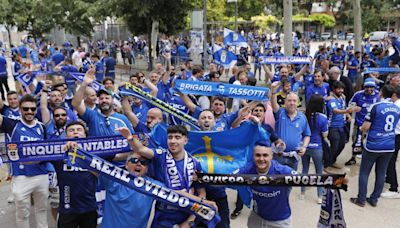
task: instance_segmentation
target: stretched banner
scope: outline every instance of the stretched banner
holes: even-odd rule
[[[200,129],[197,123],[197,119],[196,119],[189,115],[171,106],[159,99],[146,92],[145,92],[141,89],[129,83],[127,83],[123,86],[119,87],[119,91],[120,95],[124,96],[135,96],[144,100],[148,102],[154,106],[159,108],[163,111],[176,117],[184,122],[188,124],[195,129],[198,130]]]
[[[363,73],[366,74],[372,73],[376,73],[376,72],[380,74],[391,73],[393,73],[400,72],[400,68],[366,68]]]
[[[175,89],[185,94],[190,94],[210,96],[220,96],[239,99],[252,100],[265,101],[268,97],[269,89],[265,87],[247,86],[236,85],[225,83],[220,83],[199,81],[177,80],[175,82]]]
[[[298,174],[294,175],[264,175],[242,174],[220,174],[200,173],[196,173],[198,178],[197,182],[206,184],[215,185],[243,185],[250,186],[248,185],[259,186],[290,186],[297,187],[301,186],[318,187],[323,187],[335,189],[342,189],[347,191],[347,185],[343,183],[345,174],[314,174],[302,175]]]
[[[185,146],[185,149],[195,157],[201,164],[203,170],[209,173],[231,173],[245,165],[252,157],[253,149],[256,142],[261,140],[265,140],[269,138],[269,134],[266,132],[259,126],[250,122],[247,122],[242,124],[239,128],[223,131],[215,131],[211,132],[199,131],[189,131],[188,138],[189,138],[188,142]],[[165,125],[159,124],[154,127],[150,137],[159,147],[167,148],[167,129]],[[237,140],[233,140],[239,136],[244,136]]]
[[[320,228],[333,228],[331,227],[340,228],[344,228],[346,227],[346,223],[344,219],[342,202],[341,198],[340,191],[336,189],[324,189],[323,192],[321,208],[319,221],[317,227]]]
[[[293,64],[298,65],[307,64],[311,64],[309,57],[290,56],[281,56],[277,57],[273,56],[260,56],[259,59],[260,64]]]
[[[126,139],[121,136],[108,136],[106,137],[96,137],[77,139],[63,139],[39,141],[30,141],[8,142],[6,145],[6,150],[0,152],[3,162],[21,162],[42,161],[63,160],[65,151],[64,146],[67,141],[77,141],[79,147],[92,153],[99,156],[107,156],[119,153],[123,153],[132,151]],[[137,134],[140,141],[145,141],[146,137],[142,134]]]
[[[119,183],[141,193],[152,197],[156,200],[173,206],[182,210],[198,216],[208,223],[208,227],[214,227],[221,220],[214,208],[208,205],[185,196],[175,191],[160,185],[154,182],[149,178],[138,177],[119,167],[96,156],[76,148],[72,151],[68,152],[68,164],[88,169],[96,172],[111,180]]]

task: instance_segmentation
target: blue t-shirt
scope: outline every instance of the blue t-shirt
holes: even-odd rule
[[[99,177],[105,188],[107,196],[105,200],[104,214],[101,226],[103,228],[130,228],[132,227],[143,228],[147,227],[154,198],[140,193],[117,182],[113,181],[101,175]],[[155,180],[150,180],[159,185],[164,186],[163,184]]]
[[[13,109],[8,106],[4,104],[2,110],[1,108],[0,112],[3,116],[8,117],[14,119],[16,119],[20,117],[19,108]]]
[[[96,80],[101,82],[104,78],[104,66],[102,62],[100,61],[99,61],[95,63],[95,65],[96,73],[95,71]]]
[[[59,52],[55,52],[51,57],[51,58],[55,65],[57,65],[63,61],[64,61],[65,58],[63,54]]]
[[[104,62],[105,68],[106,68],[105,72],[105,76],[107,77],[111,77],[114,78],[115,76],[115,68],[116,62],[113,57],[108,57],[103,60]]]
[[[63,128],[58,128],[55,126],[55,122],[52,120],[50,120],[46,125],[46,129],[47,139],[65,139],[66,137],[65,125]]]
[[[357,75],[357,69],[349,69],[348,72],[348,77],[354,81],[354,79]],[[349,63],[348,62],[349,66],[350,66],[354,67],[359,65],[359,62],[357,58],[355,57],[354,57],[352,58],[351,59]]]
[[[324,133],[328,132],[328,121],[327,116],[321,113],[315,113],[317,114],[312,116],[311,123],[309,123],[311,129],[311,133],[310,142],[308,146],[308,148],[313,148],[311,149],[318,148],[316,149],[322,148],[322,133]]]
[[[126,127],[133,133],[134,131],[132,126],[126,116],[115,112],[111,116],[106,116],[102,114],[96,110],[92,110],[86,107],[85,113],[80,117],[87,123],[89,130],[89,136],[105,136],[120,135],[120,133],[114,129],[122,127]]]
[[[95,211],[97,206],[95,197],[97,178],[91,173],[87,170],[79,167],[69,166],[61,161],[56,161],[52,163],[57,174],[58,186],[59,187],[60,203],[58,210],[60,214],[75,214],[84,213],[88,212]]]
[[[366,142],[363,147],[369,152],[374,152],[378,153],[387,152],[394,152],[395,148],[395,129],[399,119],[400,112],[400,108],[391,102],[390,99],[385,99],[380,102],[373,104],[365,117],[365,121],[371,122],[371,126],[367,134]]]
[[[306,100],[307,104],[313,94],[317,94],[320,95],[325,98],[325,97],[329,95],[330,89],[329,84],[325,82],[324,81],[320,88],[318,85],[317,87],[315,84],[313,84],[309,86],[308,85],[305,95]]]
[[[349,104],[354,103],[358,106],[362,108],[360,111],[356,113],[355,118],[355,122],[356,126],[361,126],[363,123],[368,110],[371,105],[379,101],[380,100],[378,91],[374,91],[374,94],[370,95],[366,93],[362,90],[355,93],[349,102]]]
[[[343,69],[343,60],[342,56],[334,54],[332,54],[331,59],[332,64],[339,67],[341,69]]]
[[[175,161],[167,150],[160,148],[158,149],[153,149],[154,155],[152,162],[154,170],[155,179],[165,184],[166,187],[175,190],[186,190],[187,192],[193,187],[197,188],[199,185],[194,184],[192,179],[195,171],[200,172],[202,171],[200,163],[195,158],[188,154],[183,160]],[[163,203],[157,202],[156,207],[155,215],[153,220],[152,227],[157,227],[160,225],[171,227],[176,224],[179,224],[185,221],[190,214],[179,210],[178,208]]]
[[[7,63],[6,59],[2,56],[0,56],[0,77],[5,77],[6,79],[7,75]]]
[[[23,122],[19,119],[14,119],[4,116],[3,117],[3,122],[1,126],[2,130],[7,134],[7,140],[11,142],[24,141],[37,141],[45,139],[45,129],[42,123],[36,121],[33,125],[28,125]],[[23,175],[26,176],[34,176],[38,175],[47,174],[46,163],[30,164],[24,164],[17,162],[12,162],[11,167],[12,175],[15,176]]]
[[[284,108],[281,108],[274,114],[276,122],[275,125],[275,129],[277,134],[286,144],[286,152],[298,150],[299,144],[303,143],[303,138],[306,136],[311,136],[311,131],[307,119],[303,113],[297,110],[297,115],[291,120]]]
[[[78,70],[75,66],[71,65],[66,65],[61,67],[61,71],[68,72],[78,72]],[[75,84],[76,79],[74,77],[70,76],[66,76],[65,78],[65,82],[69,85],[71,85]]]
[[[291,211],[289,203],[289,190],[290,188],[282,186],[250,186],[252,192],[253,204],[253,211],[262,218],[266,220],[273,221],[285,220],[291,216]],[[279,164],[276,160],[272,160],[271,165],[268,171],[267,175],[276,175],[295,174],[296,172],[288,166]],[[259,174],[256,169],[254,162],[249,162],[243,167],[239,170],[238,174]]]
[[[329,127],[336,128],[341,128],[345,126],[346,122],[346,115],[344,114],[337,114],[333,113],[333,110],[336,109],[345,110],[346,108],[346,103],[344,98],[337,98],[335,97],[328,101],[327,106],[327,111],[329,119]]]
[[[132,105],[131,107],[134,114],[136,115],[140,122],[145,123],[146,123],[147,115],[147,113],[150,108],[147,102],[142,101],[142,104],[140,106]]]
[[[26,46],[24,45],[22,45],[18,47],[18,51],[22,58],[27,58],[27,53],[28,51]]]

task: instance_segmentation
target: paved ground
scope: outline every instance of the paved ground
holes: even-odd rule
[[[400,199],[381,199],[378,204],[378,207],[374,208],[368,206],[361,208],[350,203],[349,198],[357,195],[358,185],[359,159],[358,164],[352,167],[348,173],[349,179],[349,190],[346,192],[342,192],[344,214],[348,227],[353,228],[395,228],[400,227]],[[299,200],[300,188],[294,188],[291,194],[290,200],[293,218],[293,224],[295,228],[304,228],[315,227],[319,218],[320,206],[316,202],[317,198],[316,193],[316,189],[307,189],[305,200]],[[16,227],[15,222],[15,208],[14,204],[7,204],[7,198],[10,193],[10,184],[5,182],[5,169],[0,167],[0,228],[12,228]],[[246,226],[249,211],[246,207],[237,219],[231,221],[231,227],[237,228]],[[350,145],[349,143],[339,158],[339,163],[344,164],[349,158],[351,154]],[[233,210],[236,197],[236,192],[228,190],[229,204],[231,210]],[[372,190],[375,177],[373,172],[370,177],[369,186],[369,194]],[[55,227],[54,221],[49,214],[48,219],[49,223],[49,227]],[[146,68],[143,61],[139,62],[138,66],[143,70]],[[34,216],[31,214],[31,227],[35,227]],[[127,75],[117,79],[121,81],[127,81]],[[317,45],[315,42],[312,46],[312,52],[316,50]],[[397,169],[400,170],[400,164],[397,162]],[[13,87],[13,82],[9,82]],[[313,169],[309,171],[312,173]]]

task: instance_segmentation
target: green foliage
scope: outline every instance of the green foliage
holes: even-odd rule
[[[252,1],[246,0],[240,0],[242,1],[238,1],[238,17],[242,17],[245,20],[250,20],[252,16],[257,15],[259,15],[264,12],[264,8],[266,5],[267,1],[265,0],[250,0]],[[225,9],[225,15],[229,17],[234,17],[235,13],[235,3],[227,3]]]
[[[310,20],[324,26],[328,28],[331,28],[335,26],[336,22],[334,17],[326,14],[313,14],[309,16]]]
[[[310,22],[313,20],[308,17],[310,16],[306,16],[303,14],[296,14],[297,15],[293,15],[292,19],[294,24],[295,23]]]
[[[263,31],[269,30],[271,24],[282,24],[282,22],[272,15],[265,15],[262,13],[263,14],[251,17],[251,20],[257,28],[259,28]]]

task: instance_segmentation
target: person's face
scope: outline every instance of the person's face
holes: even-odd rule
[[[154,73],[152,73],[149,78],[151,83],[155,85],[159,82],[159,78],[160,78],[158,74]]]
[[[57,87],[54,89],[60,92],[63,99],[66,97],[67,93],[67,88],[64,87],[64,86],[61,86]]]
[[[28,123],[32,122],[35,118],[35,117],[37,110],[36,103],[32,102],[25,102],[20,105],[20,110],[21,116],[24,121]]]
[[[213,113],[209,111],[203,111],[200,115],[198,121],[198,123],[202,131],[212,131],[215,125],[215,119]]]
[[[18,95],[16,94],[10,94],[12,95],[8,95],[7,98],[8,103],[10,107],[10,108],[14,109],[18,107],[19,105]]]
[[[251,69],[251,65],[247,64],[246,63],[246,67],[245,65],[247,71],[250,71]]]
[[[133,95],[133,100],[132,100],[134,105],[136,106],[140,106],[142,104],[142,100],[141,99],[134,96]]]
[[[193,67],[193,63],[194,62],[190,61],[186,64],[186,69],[189,70],[191,70]]]
[[[390,80],[390,85],[394,86],[395,87],[399,85],[400,85],[400,75],[398,75],[396,76]]]
[[[78,124],[74,124],[76,125],[70,125],[66,130],[66,134],[67,138],[86,138],[86,133],[84,127]]]
[[[344,91],[344,89],[340,87],[333,90],[333,91],[335,95],[339,97],[342,96],[342,95]]]
[[[318,73],[314,74],[314,84],[318,86],[319,86],[323,83],[323,79],[322,74],[321,72],[316,72]]]
[[[373,94],[375,87],[365,87],[364,89],[365,93],[370,95]]]
[[[112,110],[113,106],[113,102],[112,97],[111,95],[108,95],[104,93],[101,93],[99,97],[99,103],[100,109],[103,114],[103,112],[107,112],[111,110]]]
[[[136,176],[142,177],[145,176],[148,170],[148,166],[150,162],[149,160],[142,157],[138,154],[136,153],[132,155],[132,156],[126,163],[126,169],[132,174]]]
[[[86,94],[85,101],[87,104],[92,105],[96,104],[97,98],[96,92],[92,88],[88,87],[89,89],[86,90]]]
[[[220,82],[220,75],[218,74],[214,74],[216,75],[212,78],[211,79],[212,82]]]
[[[50,104],[52,104],[54,106],[60,106],[62,102],[62,95],[59,91],[55,90],[53,90],[52,92],[51,90],[50,97]]]
[[[131,84],[136,86],[137,84],[138,86],[139,79],[138,81],[138,77],[130,77],[130,82]]]
[[[53,112],[53,117],[57,127],[62,127],[66,124],[67,120],[67,114],[65,110],[59,108],[57,109]]]
[[[177,154],[182,152],[183,150],[184,152],[184,147],[188,140],[187,137],[179,133],[170,133],[169,132],[167,141],[168,147],[168,148],[172,154]]]
[[[162,113],[159,111],[155,109],[150,109],[147,114],[147,116],[146,120],[147,126],[154,126],[154,124],[151,124],[155,122],[158,123],[162,122]]]
[[[288,82],[284,83],[284,84],[282,88],[282,91],[286,93],[289,93],[291,90],[291,83]]]
[[[163,67],[162,64],[158,63],[156,65],[156,70],[158,71],[162,70]]]
[[[286,78],[288,77],[289,73],[289,71],[287,67],[283,67],[280,69],[280,73],[281,79]]]
[[[257,146],[254,148],[253,155],[254,163],[255,163],[257,170],[258,171],[262,173],[266,172],[270,166],[271,161],[273,156],[272,157],[272,152],[271,148],[269,148],[262,146]]]
[[[171,71],[170,76],[174,76],[176,74],[175,67],[173,66],[171,66],[170,71]]]
[[[338,80],[338,79],[340,75],[340,73],[338,72],[332,72],[330,76],[331,79],[335,81]]]
[[[209,71],[212,72],[217,72],[217,68],[215,64],[211,63],[209,66]]]
[[[215,116],[218,116],[224,113],[225,111],[225,103],[222,101],[218,100],[214,100],[214,102],[212,104],[212,111],[213,111]]]
[[[260,107],[255,107],[252,111],[252,115],[256,116],[257,118],[262,119],[264,116],[265,112],[264,108]]]
[[[244,74],[240,74],[238,78],[240,83],[242,84],[240,85],[247,85],[247,81],[248,81],[247,75],[243,73]]]
[[[290,112],[294,112],[297,108],[297,104],[298,98],[296,94],[291,93],[289,94],[288,94],[285,100],[285,109]]]
[[[114,91],[114,85],[111,80],[107,80],[106,82],[105,80],[104,86],[107,90]]]

